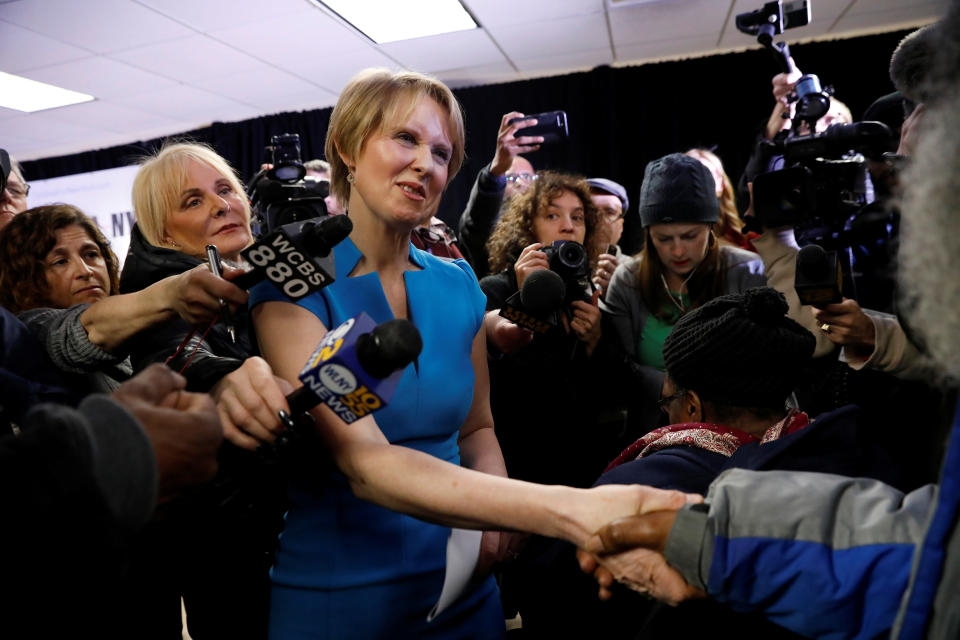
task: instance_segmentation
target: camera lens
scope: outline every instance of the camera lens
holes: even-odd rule
[[[567,241],[558,247],[557,254],[559,262],[572,271],[577,272],[585,263],[587,258],[585,249],[581,244],[571,241]]]

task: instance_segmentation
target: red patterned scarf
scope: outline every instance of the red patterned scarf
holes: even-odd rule
[[[605,470],[605,472],[627,462],[637,459],[666,448],[676,446],[687,446],[702,449],[730,457],[739,447],[752,442],[766,443],[797,431],[809,425],[809,419],[806,413],[791,408],[785,417],[780,421],[768,428],[760,438],[737,429],[709,423],[681,423],[659,428],[645,435],[626,448]]]

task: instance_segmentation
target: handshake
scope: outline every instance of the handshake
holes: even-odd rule
[[[600,600],[612,598],[614,581],[619,582],[635,591],[674,606],[689,599],[706,597],[703,591],[688,584],[680,573],[668,564],[663,554],[667,539],[679,509],[685,505],[702,503],[703,499],[699,495],[642,487],[645,493],[643,504],[638,514],[617,519],[605,525],[588,538],[577,552],[580,567],[585,573],[592,574],[598,583]]]

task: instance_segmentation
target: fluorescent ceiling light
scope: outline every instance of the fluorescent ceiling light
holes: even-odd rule
[[[477,28],[477,24],[458,0],[312,0],[327,7],[375,42],[379,44]]]
[[[0,106],[26,112],[32,112],[95,100],[93,96],[61,88],[53,85],[6,73],[0,71]]]

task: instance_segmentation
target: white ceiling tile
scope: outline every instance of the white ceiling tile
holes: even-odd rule
[[[837,22],[834,31],[838,32],[868,29],[881,28],[891,24],[900,24],[904,26],[920,25],[935,21],[943,15],[943,10],[931,4],[927,4],[919,8],[896,8],[884,11],[873,11],[847,14]]]
[[[35,138],[25,135],[19,135],[7,131],[4,126],[0,123],[0,147],[6,150],[15,160],[20,161],[30,159],[30,155],[35,149],[44,147],[46,143]],[[30,177],[28,174],[26,177],[28,181]]]
[[[689,38],[695,36],[711,35],[716,42],[729,8],[729,3],[716,0],[683,0],[678,2],[660,3],[618,7],[609,11],[610,29],[615,46],[626,45],[649,41],[665,41],[677,38]]]
[[[74,0],[30,0],[11,3],[3,7],[3,19],[64,42],[99,53],[105,53],[186,36],[194,32],[186,27],[130,0],[88,0],[81,2]]]
[[[528,0],[520,2],[516,0],[461,0],[483,27],[525,24],[533,26],[541,22],[547,22],[562,18],[603,12],[604,0]]]
[[[157,114],[102,101],[94,101],[53,110],[49,114],[52,119],[62,122],[120,133],[127,133],[141,129],[149,129],[157,127],[168,127],[181,124],[177,121]]]
[[[22,73],[26,77],[92,95],[99,99],[110,99],[144,91],[154,91],[160,88],[177,85],[175,81],[159,76],[101,56],[32,70]]]
[[[24,115],[24,112],[22,111],[0,107],[0,120],[7,119]]]
[[[0,20],[0,68],[6,72],[15,73],[30,69],[91,57],[91,52],[39,34],[10,23]]]
[[[519,79],[519,75],[509,63],[503,62],[495,64],[478,66],[469,66],[459,69],[451,69],[437,72],[435,76],[452,88],[468,87],[487,84],[509,82]]]
[[[120,104],[181,121],[190,121],[198,125],[215,121],[226,121],[258,115],[257,111],[251,106],[190,86],[180,85],[158,91],[138,92],[113,100]]]
[[[213,76],[258,71],[267,69],[268,65],[234,48],[203,35],[198,34],[189,37],[114,53],[110,57],[146,71],[187,82]]]
[[[86,138],[95,137],[104,132],[94,127],[88,127],[60,121],[50,116],[51,110],[22,115],[18,118],[12,118],[0,121],[0,137],[6,132],[10,132],[15,136],[22,136],[48,142],[68,141],[78,138]]]
[[[380,45],[380,50],[410,69],[425,72],[433,72],[442,70],[485,65],[505,62],[503,55],[483,29],[475,29]]]
[[[685,38],[618,46],[616,49],[617,63],[626,65],[657,59],[711,53],[716,51],[713,37],[701,37],[699,38]]]
[[[570,52],[595,49],[608,45],[609,40],[605,17],[599,13],[556,20],[542,23],[499,26],[490,30],[493,39],[500,45],[511,60],[539,58],[547,59],[551,56],[565,54]]]
[[[219,75],[192,83],[194,86],[240,102],[258,107],[267,112],[312,108],[328,105],[336,101],[336,95],[289,73],[271,67],[253,72],[229,75]],[[305,105],[316,105],[311,108]]]
[[[367,39],[342,25],[335,19],[320,11],[311,11],[306,13],[298,14],[292,19],[281,16],[270,16],[256,23],[210,31],[209,35],[222,42],[239,46],[251,55],[285,69],[292,69],[296,62],[303,60],[323,62],[332,61],[349,64],[355,52],[375,50],[374,45]]]
[[[374,48],[368,48],[364,50],[358,50],[347,56],[327,58],[315,58],[290,60],[283,68],[331,92],[338,94],[350,79],[361,70],[372,67],[384,67],[396,70],[402,66]]]
[[[601,65],[613,63],[613,57],[610,47],[601,49],[555,54],[548,57],[541,57],[513,61],[521,72],[538,71],[542,70],[551,73],[556,73],[577,70],[589,69]]]
[[[854,15],[864,13],[883,12],[898,9],[923,12],[932,11],[931,17],[939,17],[944,15],[949,5],[949,0],[859,0],[848,10],[846,15]]]
[[[236,26],[254,23],[260,24],[269,16],[286,16],[318,10],[302,0],[271,0],[268,5],[261,0],[205,0],[201,2],[194,0],[136,0],[141,4],[201,32],[208,32],[221,29],[226,25]]]

